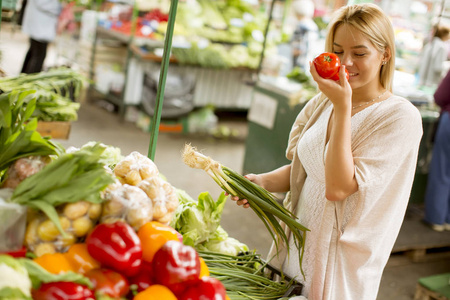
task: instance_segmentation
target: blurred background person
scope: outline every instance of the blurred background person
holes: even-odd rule
[[[450,70],[438,87],[434,95],[435,102],[441,109],[441,113],[435,137],[432,155],[428,177],[427,188],[425,198],[425,221],[430,224],[434,230],[439,231],[450,230]]]
[[[292,2],[292,8],[297,19],[297,23],[291,41],[293,57],[293,67],[299,66],[303,71],[309,70],[309,61],[312,60],[311,48],[315,42],[319,37],[319,30],[317,25],[313,20],[314,13],[315,9],[314,2],[310,0],[296,0]]]
[[[22,23],[22,31],[29,36],[30,46],[25,58],[24,61],[21,73],[36,73],[42,71],[43,65],[46,57],[48,44],[56,38],[58,18],[61,11],[61,4],[59,0],[27,0]]]
[[[424,86],[436,87],[441,81],[444,75],[444,63],[448,57],[448,52],[446,43],[450,36],[450,30],[448,26],[438,25],[434,29],[433,39],[424,46],[419,63],[418,76],[419,74],[419,85]]]

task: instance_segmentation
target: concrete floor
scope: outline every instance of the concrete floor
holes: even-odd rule
[[[417,208],[408,213],[401,235],[402,248],[398,248],[397,254],[393,254],[384,272],[379,293],[377,300],[402,300],[413,299],[417,280],[422,277],[446,272],[450,272],[449,250],[442,247],[450,244],[450,232],[446,232],[437,234],[420,223],[420,207],[417,214]],[[167,133],[160,133],[158,139],[156,150],[155,162],[160,170],[175,187],[185,190],[188,194],[195,198],[202,192],[208,191],[214,198],[218,197],[221,190],[207,174],[200,170],[195,170],[188,167],[181,161],[181,152],[185,143],[190,143],[210,156],[236,171],[242,170],[247,128],[245,119],[228,117],[219,120],[219,123],[237,129],[242,139],[224,140],[205,137]],[[79,113],[79,120],[72,123],[72,129],[68,140],[59,140],[65,147],[72,146],[80,146],[89,141],[99,141],[109,145],[119,147],[124,156],[135,150],[143,154],[148,154],[150,135],[139,129],[132,123],[121,121],[117,114],[106,110],[100,103],[92,100],[83,102]],[[270,244],[270,237],[265,228],[251,210],[246,210],[236,206],[233,202],[228,201],[225,207],[222,218],[222,226],[233,237],[243,242],[263,255],[267,254]],[[19,73],[28,45],[27,38],[18,31],[12,34],[8,23],[2,23],[0,35],[0,48],[2,55],[1,67],[10,75],[15,75]],[[405,253],[417,246],[417,241],[424,241],[429,236],[434,244],[442,252],[437,255],[428,253],[421,256],[420,262],[413,262]],[[46,63],[47,67],[51,65],[57,60],[54,50],[51,46]],[[408,237],[415,237],[414,241]],[[420,246],[427,248],[425,244]]]

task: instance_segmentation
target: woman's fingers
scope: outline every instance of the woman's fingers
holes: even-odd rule
[[[239,206],[243,206],[244,208],[248,208],[250,206],[247,199],[241,199],[237,196],[231,196],[230,199],[237,202],[235,203]]]

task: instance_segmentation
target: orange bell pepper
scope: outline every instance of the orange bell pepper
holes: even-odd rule
[[[230,299],[228,295],[225,295],[225,299],[227,300],[231,300]]]
[[[52,254],[45,254],[41,256],[34,259],[32,260],[35,262],[45,269],[49,272],[54,274],[58,274],[70,271],[76,272],[76,271],[74,267],[69,260],[67,256],[61,253],[54,253]]]
[[[169,226],[156,221],[148,222],[139,228],[138,232],[138,236],[141,242],[143,253],[143,260],[148,262],[152,261],[155,254],[167,241],[172,240],[179,241],[178,236],[176,230]]]
[[[65,254],[70,262],[77,273],[84,274],[93,269],[100,268],[100,263],[92,257],[89,253],[87,249],[87,245],[84,243],[78,243],[71,246]]]
[[[204,260],[202,257],[199,257],[200,263],[200,273],[199,278],[201,278],[205,276],[209,276],[210,274],[209,269]]]
[[[163,300],[161,299],[168,300],[177,300],[177,298],[170,290],[170,289],[165,286],[157,284],[156,284],[149,287],[143,291],[137,294],[133,299],[134,300]]]

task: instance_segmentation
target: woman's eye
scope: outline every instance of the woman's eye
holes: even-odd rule
[[[353,55],[360,57],[367,55],[364,53],[356,53]]]
[[[341,51],[334,51],[334,54],[339,55],[343,54],[343,52]]]

